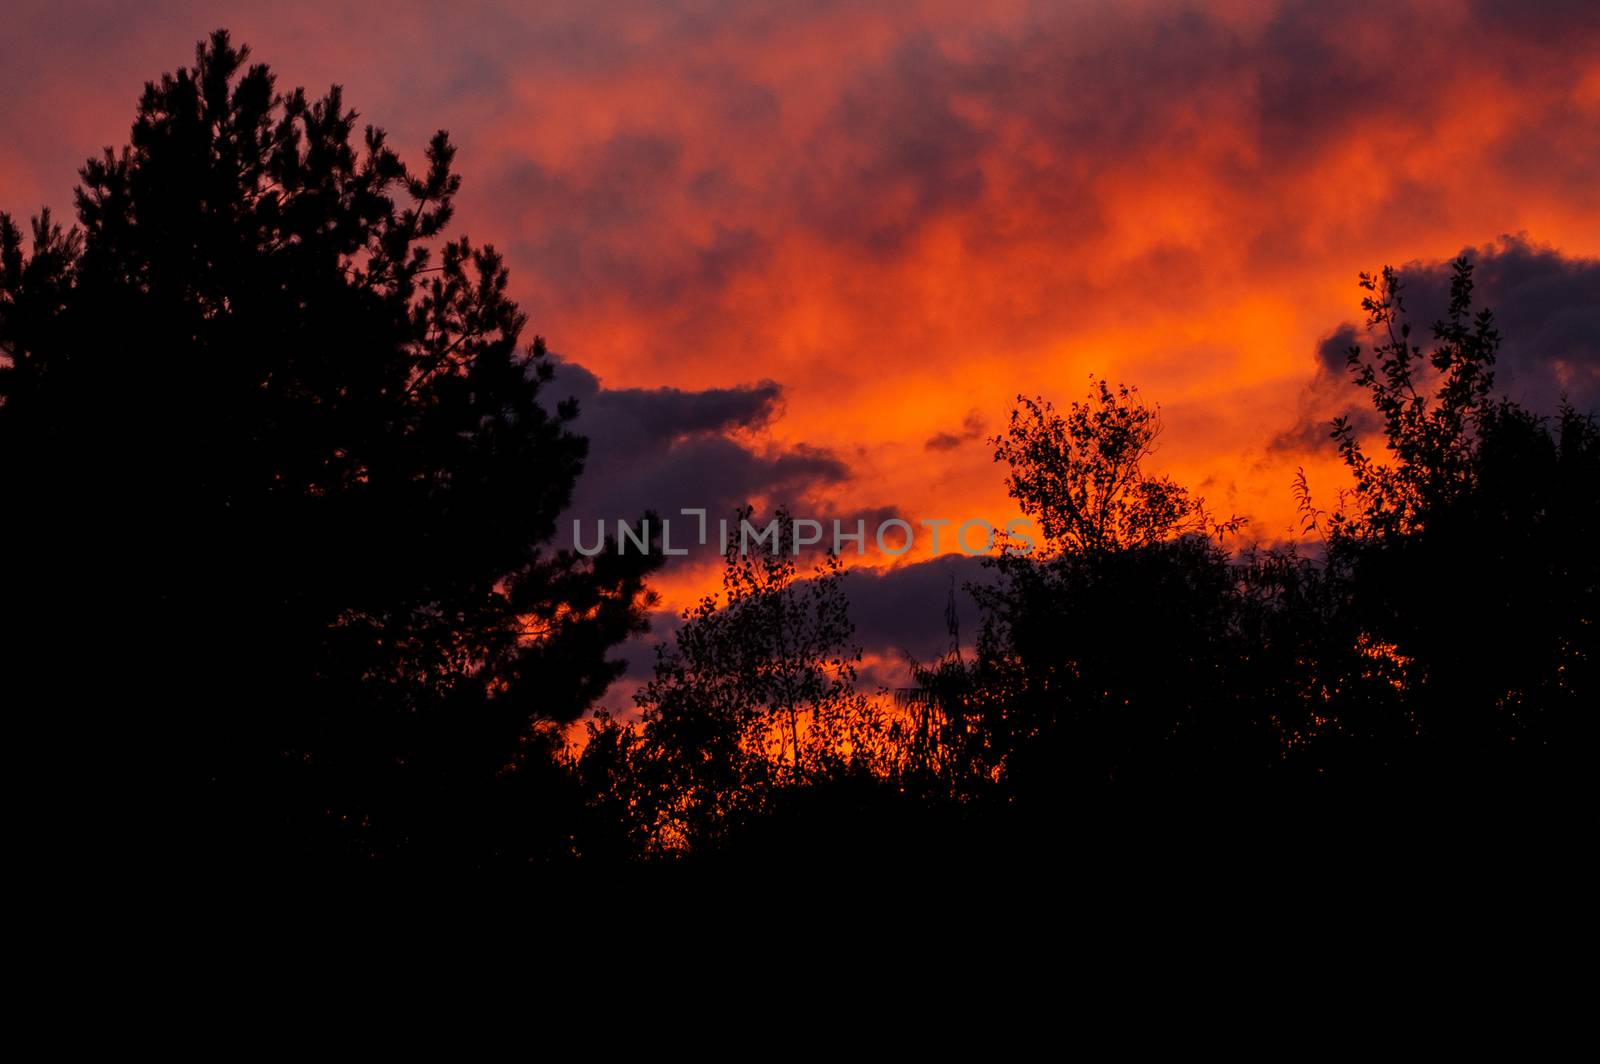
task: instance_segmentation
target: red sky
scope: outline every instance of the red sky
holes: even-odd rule
[[[615,388],[709,389],[771,379],[783,388],[773,411],[734,435],[750,455],[830,454],[846,471],[794,487],[812,505],[1003,522],[1013,512],[981,435],[1000,426],[1015,392],[1079,399],[1093,373],[1136,384],[1164,409],[1163,465],[1222,510],[1248,515],[1259,538],[1280,539],[1292,521],[1291,475],[1302,464],[1332,490],[1331,453],[1281,442],[1336,401],[1319,382],[1318,344],[1357,313],[1356,271],[1450,257],[1469,245],[1549,249],[1563,261],[1600,257],[1600,16],[1591,3],[1364,5],[1241,3],[562,3],[510,5],[8,3],[0,15],[0,207],[22,215],[48,204],[67,209],[76,166],[100,146],[124,143],[142,81],[191,61],[196,40],[225,25],[289,86],[343,83],[348,101],[414,159],[432,129],[446,127],[459,147],[460,227],[509,253],[514,291],[551,347]],[[668,578],[669,599],[680,601],[700,576]]]

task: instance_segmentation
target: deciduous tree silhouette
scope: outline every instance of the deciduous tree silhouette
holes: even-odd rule
[[[843,584],[846,573],[835,554],[824,554],[805,579],[793,548],[794,520],[781,509],[772,522],[777,537],[756,543],[735,534],[725,546],[722,596],[708,596],[687,612],[673,644],[660,646],[654,677],[637,698],[644,717],[640,767],[653,844],[659,848],[719,846],[730,833],[771,804],[778,792],[878,768],[886,736],[884,720],[855,685],[861,650],[855,645]],[[752,516],[747,507],[736,514],[735,529]]]
[[[986,615],[975,670],[984,677],[978,703],[998,701],[1003,708],[985,713],[998,724],[1005,786],[1037,798],[1088,783],[1221,769],[1211,758],[1215,732],[1227,715],[1213,708],[1223,700],[1217,663],[1225,659],[1229,616],[1225,606],[1232,584],[1227,555],[1207,536],[1236,530],[1242,521],[1213,521],[1198,496],[1148,467],[1160,432],[1159,417],[1132,388],[1096,381],[1087,402],[1075,402],[1063,416],[1044,400],[1020,397],[1007,432],[993,440],[996,460],[1007,463],[1010,493],[1044,533],[1044,549],[1027,556],[1004,552],[996,561],[999,583],[973,589]]]
[[[1007,487],[1025,513],[1034,519],[1053,549],[1082,555],[1140,547],[1190,533],[1209,531],[1204,503],[1168,477],[1151,473],[1146,466],[1156,450],[1161,429],[1159,411],[1145,404],[1135,388],[1096,381],[1086,402],[1073,402],[1063,416],[1047,400],[1019,395],[1006,432],[991,439],[995,460],[1008,464]]]
[[[1432,325],[1434,347],[1425,355],[1412,338],[1399,277],[1392,268],[1361,278],[1369,327],[1383,337],[1369,356],[1354,347],[1348,357],[1354,382],[1367,391],[1383,422],[1385,461],[1372,457],[1347,420],[1336,421],[1333,432],[1355,485],[1332,513],[1316,516],[1328,531],[1330,563],[1348,574],[1350,598],[1362,640],[1405,668],[1405,701],[1430,772],[1490,781],[1565,776],[1555,761],[1578,755],[1580,723],[1593,696],[1597,642],[1595,623],[1600,567],[1593,545],[1600,530],[1600,437],[1592,416],[1565,407],[1553,421],[1494,396],[1494,366],[1500,340],[1491,311],[1473,309],[1472,264],[1464,257],[1455,262],[1447,315]]]
[[[77,194],[78,228],[64,232],[41,214],[28,245],[9,217],[0,223],[0,497],[5,498],[5,636],[14,711],[48,723],[35,739],[57,798],[115,764],[132,793],[82,815],[114,819],[130,797],[164,785],[177,792],[162,814],[140,811],[141,825],[201,854],[224,847],[260,858],[304,855],[307,842],[339,852],[477,861],[551,856],[572,844],[554,811],[576,792],[550,769],[538,728],[573,720],[621,669],[607,651],[642,624],[644,557],[609,553],[590,561],[542,548],[583,464],[586,443],[565,428],[575,409],[549,403],[543,341],[523,344],[526,317],[508,296],[508,271],[494,248],[447,236],[459,183],[446,134],[432,138],[423,170],[409,169],[372,125],[360,131],[337,86],[320,99],[278,90],[273,75],[220,30],[198,48],[194,65],[146,86],[128,147],[88,161]]]

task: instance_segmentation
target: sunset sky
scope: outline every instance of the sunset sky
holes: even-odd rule
[[[25,216],[46,205],[68,214],[77,166],[104,146],[124,144],[142,82],[192,61],[196,40],[222,25],[278,73],[280,88],[344,86],[346,100],[414,162],[433,129],[449,129],[464,182],[456,228],[507,253],[515,296],[564,363],[555,390],[579,396],[595,451],[575,508],[587,517],[632,518],[644,509],[787,502],[800,514],[1006,520],[1016,515],[984,438],[1001,427],[1017,392],[1078,400],[1094,374],[1135,385],[1163,410],[1162,467],[1221,511],[1250,517],[1246,538],[1274,542],[1291,535],[1295,468],[1330,495],[1341,481],[1322,425],[1358,398],[1337,368],[1359,312],[1356,272],[1409,263],[1422,320],[1437,314],[1443,261],[1474,247],[1486,300],[1502,309],[1507,390],[1547,408],[1564,393],[1585,407],[1600,404],[1600,17],[1594,3],[840,3],[238,4],[69,4],[8,0],[0,14],[0,208]],[[972,566],[918,554],[850,588],[873,677],[892,684],[897,647],[936,651],[945,583]],[[668,616],[708,585],[709,558],[662,574]]]

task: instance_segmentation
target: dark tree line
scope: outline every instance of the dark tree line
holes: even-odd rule
[[[74,226],[0,216],[0,626],[5,696],[28,781],[25,814],[86,847],[116,841],[196,860],[323,862],[359,857],[447,866],[647,858],[891,857],[1039,845],[1112,802],[1187,806],[1207,794],[1274,802],[1317,792],[1525,790],[1576,778],[1594,701],[1600,436],[1592,416],[1568,408],[1547,419],[1494,396],[1494,318],[1473,308],[1471,264],[1457,262],[1450,306],[1426,350],[1414,339],[1394,272],[1361,279],[1378,347],[1350,352],[1350,374],[1384,424],[1379,453],[1342,420],[1332,430],[1354,485],[1323,510],[1302,478],[1297,490],[1313,550],[1238,548],[1240,525],[1149,467],[1161,420],[1134,390],[1100,383],[1065,411],[1025,396],[993,446],[1013,496],[1045,536],[1037,553],[999,552],[974,646],[963,647],[952,597],[950,650],[892,698],[859,691],[845,573],[836,557],[728,553],[722,592],[690,610],[639,697],[640,725],[595,716],[575,749],[562,738],[622,671],[614,648],[644,627],[651,557],[611,550],[589,559],[547,547],[586,456],[570,404],[550,404],[543,341],[528,341],[500,256],[449,231],[458,180],[444,133],[412,170],[331,91],[320,99],[286,93],[220,31],[198,49],[195,66],[146,86],[129,144],[84,166]]]

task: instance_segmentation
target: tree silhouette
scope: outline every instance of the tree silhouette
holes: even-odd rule
[[[855,685],[859,659],[842,584],[846,573],[835,554],[824,554],[805,580],[792,547],[795,521],[781,509],[770,524],[778,534],[757,544],[735,534],[725,546],[722,597],[708,596],[686,612],[673,644],[659,646],[654,677],[637,697],[644,719],[640,757],[654,844],[659,847],[714,846],[771,801],[778,789],[801,787],[874,766],[885,741],[885,722]],[[733,526],[741,527],[754,513],[748,506],[737,513]]]
[[[1372,533],[1392,533],[1419,530],[1425,514],[1435,511],[1471,489],[1473,458],[1479,437],[1498,410],[1492,395],[1493,369],[1500,338],[1488,309],[1472,315],[1472,266],[1464,256],[1453,263],[1448,317],[1433,326],[1438,347],[1424,360],[1422,349],[1411,342],[1412,326],[1406,319],[1400,281],[1392,267],[1360,278],[1368,329],[1382,329],[1387,338],[1366,358],[1358,345],[1347,353],[1355,383],[1367,391],[1374,409],[1383,419],[1386,446],[1396,460],[1387,466],[1368,456],[1347,417],[1336,418],[1333,433],[1365,509],[1358,517]],[[1431,369],[1431,383],[1419,379],[1419,373]]]
[[[985,614],[970,682],[981,717],[991,722],[992,740],[1003,752],[999,777],[1004,786],[1035,801],[1084,784],[1205,771],[1204,759],[1215,756],[1213,733],[1223,719],[1220,662],[1227,658],[1231,578],[1228,555],[1207,538],[1239,529],[1240,520],[1213,521],[1200,499],[1170,478],[1147,470],[1160,432],[1159,416],[1132,388],[1101,381],[1063,416],[1044,400],[1020,397],[1006,433],[994,439],[996,460],[1008,463],[1007,487],[1044,534],[1044,550],[1025,555],[1006,551],[993,561],[999,582],[971,589]]]
[[[947,594],[944,618],[949,642],[942,656],[927,665],[907,656],[913,686],[895,690],[895,703],[909,715],[904,727],[896,733],[904,740],[898,761],[904,786],[928,802],[973,802],[992,797],[997,781],[1008,781],[1020,723],[1017,678],[1010,668],[1016,662],[1000,644],[994,600],[978,589],[972,593],[988,609],[974,659],[964,653],[954,579]]]
[[[1159,411],[1144,404],[1136,388],[1098,380],[1086,402],[1073,402],[1064,416],[1046,400],[1018,395],[1007,430],[991,440],[995,460],[1008,463],[1006,486],[1026,514],[1035,519],[1051,548],[1080,554],[1092,554],[1147,545],[1188,533],[1203,533],[1209,530],[1204,503],[1168,477],[1147,474],[1145,464],[1154,455],[1161,429]]]
[[[1434,348],[1425,355],[1412,338],[1399,277],[1392,268],[1361,277],[1368,326],[1382,338],[1369,357],[1357,346],[1348,353],[1352,375],[1382,419],[1387,462],[1370,456],[1347,419],[1336,420],[1333,433],[1355,485],[1332,514],[1321,515],[1303,504],[1327,531],[1330,565],[1346,574],[1358,638],[1394,665],[1405,665],[1406,709],[1427,759],[1426,773],[1523,780],[1560,775],[1555,760],[1578,756],[1577,730],[1594,685],[1597,639],[1594,623],[1600,571],[1592,545],[1600,525],[1600,433],[1592,417],[1565,407],[1553,422],[1494,395],[1494,366],[1500,339],[1490,310],[1473,311],[1472,264],[1464,257],[1454,262],[1447,315],[1432,325]]]
[[[28,247],[9,217],[0,222],[1,492],[16,508],[4,531],[6,649],[30,674],[19,686],[52,764],[116,765],[142,794],[158,780],[175,788],[173,805],[150,823],[196,853],[228,848],[261,859],[305,855],[307,846],[400,858],[482,861],[548,856],[569,846],[541,726],[572,721],[621,670],[607,651],[643,623],[645,557],[607,553],[590,561],[542,548],[582,466],[586,443],[565,428],[576,409],[544,398],[551,372],[541,339],[523,345],[526,317],[508,296],[508,272],[494,248],[447,235],[459,182],[445,133],[431,139],[424,170],[409,169],[372,125],[359,132],[337,86],[320,99],[278,91],[272,73],[219,30],[197,48],[195,65],[146,85],[128,146],[87,162],[77,194],[78,227],[65,233],[41,214]]]

